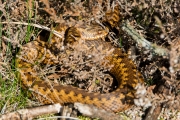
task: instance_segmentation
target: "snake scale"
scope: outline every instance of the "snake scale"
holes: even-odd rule
[[[66,33],[65,39],[67,43],[73,43],[74,39],[72,35],[80,38],[85,40],[85,44],[97,46],[102,45],[104,49],[109,49],[114,48],[113,56],[107,56],[106,58],[109,62],[113,66],[109,72],[113,75],[118,82],[119,85],[115,91],[108,93],[103,94],[97,93],[90,93],[78,88],[68,85],[52,84],[42,78],[38,77],[38,74],[35,69],[37,64],[52,64],[50,65],[56,64],[56,57],[58,54],[58,43],[61,42],[54,39],[55,35],[51,38],[50,42],[46,42],[38,40],[35,40],[23,45],[21,49],[16,58],[16,66],[18,70],[18,76],[22,83],[24,87],[30,89],[35,97],[41,102],[45,104],[60,103],[60,104],[69,103],[79,102],[87,104],[91,104],[109,111],[117,112],[122,111],[128,108],[133,104],[133,100],[135,97],[135,91],[136,93],[135,86],[139,83],[143,83],[143,79],[140,73],[136,69],[136,67],[126,54],[119,48],[114,47],[110,42],[106,42],[101,39],[106,37],[109,31],[108,27],[104,28],[97,26],[89,27],[59,27],[55,30]],[[105,16],[107,21],[112,27],[116,26],[116,25],[119,20],[119,12],[118,7],[115,7],[114,12],[113,10],[106,12]]]

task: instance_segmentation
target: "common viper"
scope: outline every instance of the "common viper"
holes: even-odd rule
[[[106,37],[109,31],[108,27],[103,28],[99,26],[83,27],[64,27],[66,28],[60,26],[55,30],[66,33],[66,39],[65,43],[74,43],[72,35],[79,38],[85,40],[85,44],[89,46],[93,45],[97,47],[97,46],[102,45],[104,49],[109,49],[114,48],[113,56],[107,56],[105,59],[109,61],[109,64],[113,66],[109,72],[114,76],[117,81],[118,81],[119,85],[115,91],[106,94],[94,93],[85,92],[84,90],[68,85],[52,84],[42,78],[38,77],[38,74],[35,69],[37,64],[49,64],[51,65],[56,64],[57,61],[55,60],[57,57],[59,49],[58,48],[58,43],[61,41],[56,41],[53,36],[49,42],[39,41],[41,40],[35,40],[24,45],[22,47],[16,59],[16,66],[19,72],[19,78],[23,84],[25,88],[29,88],[33,93],[37,99],[41,102],[45,104],[58,103],[70,103],[79,102],[88,104],[92,104],[100,108],[102,108],[108,111],[118,112],[124,110],[133,105],[133,100],[135,97],[135,91],[136,93],[135,86],[139,83],[144,83],[141,75],[136,69],[136,67],[126,54],[119,48],[114,47],[110,42],[106,42],[101,39]],[[119,19],[119,12],[118,7],[113,11],[108,11],[105,16],[108,23],[113,27],[118,23]]]

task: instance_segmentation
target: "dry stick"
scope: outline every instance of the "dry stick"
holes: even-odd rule
[[[159,103],[158,105],[154,107],[150,107],[150,108],[147,113],[144,119],[145,120],[157,120],[162,109],[162,105]]]
[[[86,116],[92,117],[94,118],[98,118],[104,120],[122,120],[123,118],[123,117],[119,115],[109,111],[104,111],[106,110],[97,107],[93,105],[84,104],[76,102],[74,105],[76,109],[78,109],[79,112]]]
[[[126,32],[140,45],[148,50],[152,51],[152,53],[157,54],[161,56],[164,56],[169,57],[169,50],[167,50],[167,49],[152,43],[148,41],[142,36],[139,35],[133,27],[128,24],[128,22],[122,24],[122,29]]]
[[[9,120],[13,119],[20,120],[25,120],[34,118],[41,115],[47,114],[51,114],[60,113],[58,112],[62,111],[63,107],[59,104],[52,104],[54,105],[49,105],[43,106],[32,108],[27,109],[23,109],[13,112],[5,114],[1,116],[0,115],[0,120]]]
[[[17,22],[0,22],[0,24],[17,24],[24,25],[28,26],[28,25],[42,29],[52,32],[52,33],[61,38],[63,38],[63,37],[59,32],[55,30],[51,30],[51,29],[45,26],[31,23]]]

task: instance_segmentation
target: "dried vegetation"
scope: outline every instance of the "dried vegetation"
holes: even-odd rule
[[[122,23],[127,21],[136,29],[138,33],[149,41],[157,45],[168,49],[169,56],[159,56],[137,44],[128,34],[121,30],[121,24],[116,28],[117,36],[112,33],[108,35],[111,41],[115,41],[116,45],[120,43],[120,45],[125,52],[129,53],[131,58],[133,58],[140,72],[143,74],[146,86],[137,86],[137,99],[135,99],[136,106],[129,110],[125,111],[125,114],[131,119],[142,119],[143,117],[148,120],[149,116],[153,118],[159,117],[159,119],[180,119],[179,107],[180,105],[179,96],[180,82],[179,84],[180,76],[180,6],[180,2],[177,0],[171,0],[167,1],[163,0],[153,0],[149,1],[143,0],[119,0],[115,1],[105,0],[77,0],[73,1],[69,0],[42,0],[36,1],[30,0],[27,2],[20,0],[8,0],[4,2],[0,0],[0,79],[0,106],[1,114],[16,110],[20,108],[29,107],[39,104],[27,98],[27,92],[23,92],[15,75],[16,71],[14,64],[14,57],[17,52],[19,47],[27,42],[34,40],[42,29],[37,29],[29,24],[32,23],[45,26],[52,28],[57,24],[68,24],[69,26],[80,25],[84,23],[88,24],[94,21],[100,24],[106,11],[113,8],[115,2],[120,6],[121,10]],[[62,77],[70,79],[65,82],[65,84],[72,83],[82,88],[89,90],[92,88],[92,83],[100,82],[96,80],[101,80],[110,77],[103,74],[104,70],[108,70],[110,67],[99,67],[106,64],[102,61],[97,64],[96,60],[99,61],[99,56],[101,53],[102,58],[106,55],[105,51],[98,54],[98,51],[87,50],[85,45],[74,54],[65,55],[60,64],[67,69],[65,72],[77,77],[79,81],[76,83],[69,74]],[[47,78],[51,79],[51,77],[59,77],[56,73],[48,75],[57,69],[52,68],[51,70],[45,68],[41,71],[45,72]],[[104,84],[100,86],[93,86],[93,91],[100,92],[104,88]],[[11,22],[28,23],[29,25],[25,26],[20,24],[11,24]],[[106,86],[103,92],[107,92],[110,88]],[[82,80],[88,79],[88,82],[82,82]],[[8,22],[8,24],[1,24],[1,22]],[[74,69],[73,67],[77,67],[79,69]],[[89,55],[90,52],[94,54]],[[87,61],[83,62],[85,58]],[[60,71],[61,73],[65,71]],[[89,80],[94,80],[93,82]]]

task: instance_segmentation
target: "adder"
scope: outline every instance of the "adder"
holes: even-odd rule
[[[109,71],[111,75],[113,75],[118,82],[118,86],[116,90],[112,92],[103,94],[97,93],[93,93],[87,92],[83,90],[69,85],[53,84],[48,82],[42,78],[38,76],[36,68],[36,64],[46,64],[55,65],[58,63],[57,58],[59,51],[58,47],[60,42],[54,39],[56,37],[54,34],[50,42],[46,42],[38,40],[35,40],[23,45],[16,58],[16,65],[18,72],[18,77],[22,83],[24,88],[27,88],[31,90],[33,94],[38,100],[44,104],[59,103],[61,104],[79,102],[87,104],[92,104],[100,108],[110,111],[117,112],[122,111],[128,108],[134,104],[133,101],[135,97],[135,92],[136,92],[135,88],[138,83],[143,83],[143,78],[141,74],[137,71],[136,67],[133,63],[123,51],[119,48],[114,46],[109,42],[104,41],[102,39],[106,38],[111,28],[115,27],[118,23],[120,18],[119,15],[119,10],[117,6],[114,10],[107,11],[105,16],[106,18],[106,22],[111,26],[105,26],[105,28],[99,26],[77,27],[63,27],[60,25],[56,30],[60,32],[66,33],[65,37],[66,39],[65,44],[73,44],[75,39],[72,36],[72,35],[78,38],[83,39],[88,46],[94,45],[96,48],[100,45],[102,45],[104,50],[114,49],[113,54],[104,58],[109,61],[109,64],[114,66]]]

